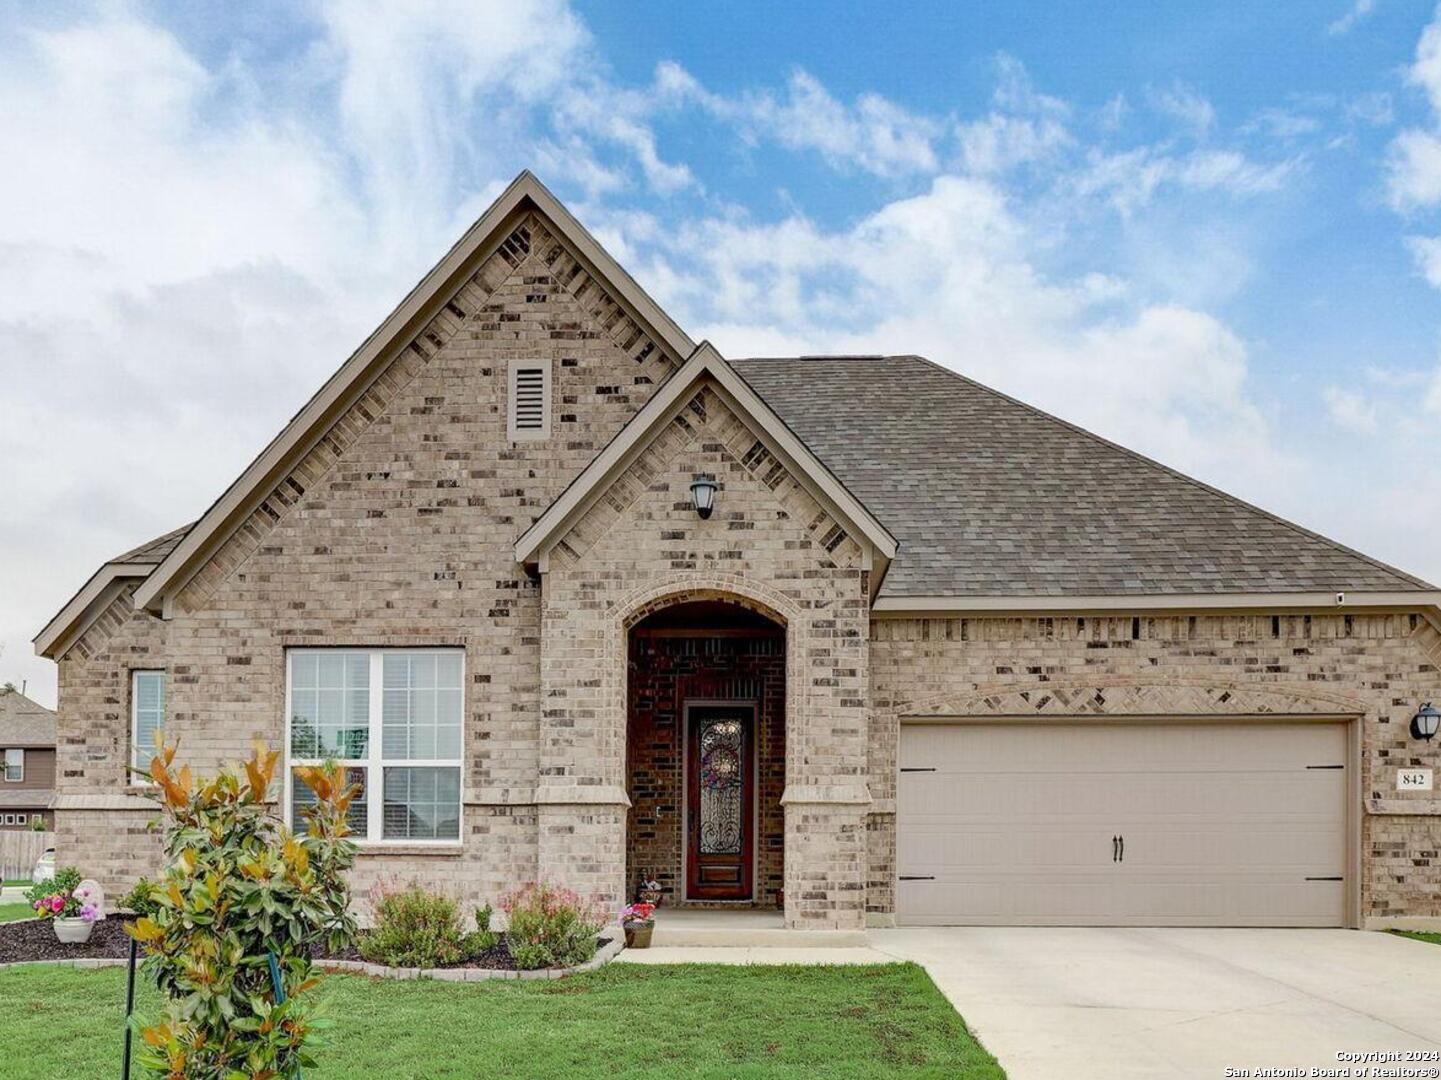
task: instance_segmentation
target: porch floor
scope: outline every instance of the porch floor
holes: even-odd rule
[[[656,923],[652,938],[652,948],[687,947],[797,947],[808,946],[863,947],[868,941],[865,931],[815,930],[786,930],[783,913],[777,910],[738,908],[733,910],[695,909],[660,907],[655,913]]]

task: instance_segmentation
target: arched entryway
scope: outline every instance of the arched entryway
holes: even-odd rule
[[[690,591],[647,606],[627,627],[626,782],[630,800],[626,836],[626,890],[632,899],[647,878],[659,882],[664,904],[675,907],[737,906],[776,909],[783,907],[784,859],[784,810],[787,692],[787,640],[784,619],[759,603],[731,594]]]

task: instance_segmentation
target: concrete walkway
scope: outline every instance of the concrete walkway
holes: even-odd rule
[[[920,928],[870,931],[871,948],[889,956],[921,963],[1013,1080],[1221,1078],[1228,1069],[1299,1068],[1338,1067],[1337,1052],[1441,1050],[1441,947],[1385,934],[1338,930],[1083,929],[1066,928]],[[1441,1064],[1435,1059],[1410,1064],[1425,1071]]]

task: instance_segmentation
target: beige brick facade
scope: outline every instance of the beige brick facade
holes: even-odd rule
[[[627,641],[645,616],[682,601],[718,598],[753,608],[784,627],[782,853],[786,921],[791,927],[849,929],[893,910],[896,745],[903,717],[1109,714],[1126,716],[1339,714],[1361,723],[1361,917],[1441,916],[1436,854],[1441,802],[1393,791],[1396,767],[1440,764],[1435,747],[1409,739],[1405,726],[1418,701],[1441,696],[1441,635],[1418,613],[887,619],[871,614],[873,550],[791,467],[761,424],[712,378],[704,377],[548,547],[538,574],[516,562],[515,541],[567,488],[685,360],[659,342],[553,224],[533,210],[516,219],[323,436],[304,448],[159,616],[133,609],[131,583],[60,659],[57,815],[60,855],[117,893],[159,864],[159,841],[144,828],[154,811],[128,780],[130,671],[158,667],[168,672],[167,730],[199,770],[246,755],[252,740],[283,742],[286,654],[293,647],[457,646],[466,652],[462,841],[446,849],[402,847],[364,853],[355,877],[361,893],[387,877],[417,878],[482,903],[529,879],[558,880],[614,906],[628,899]],[[507,442],[506,383],[512,359],[549,363],[554,410],[548,439]],[[712,473],[721,484],[714,517],[699,519],[688,490],[697,473]]]

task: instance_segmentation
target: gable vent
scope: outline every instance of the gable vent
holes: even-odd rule
[[[510,364],[508,403],[508,437],[511,442],[547,438],[549,434],[550,416],[550,367],[547,362],[527,361],[514,361]]]

